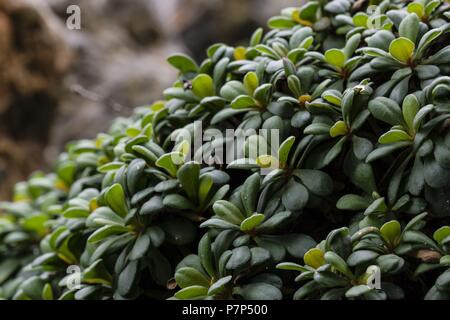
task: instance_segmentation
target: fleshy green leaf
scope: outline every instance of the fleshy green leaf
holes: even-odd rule
[[[174,54],[172,55],[167,59],[170,64],[181,71],[181,73],[196,72],[198,69],[198,67],[194,60],[188,56],[184,54]]]
[[[407,63],[412,57],[414,52],[415,46],[413,42],[409,39],[404,37],[400,37],[392,41],[389,47],[389,52],[394,58],[403,63]]]
[[[295,141],[295,137],[294,136],[290,136],[292,137],[287,138],[281,145],[278,151],[278,159],[281,164],[286,164],[288,159],[289,153]]]
[[[197,202],[200,180],[199,182],[200,166],[197,162],[188,162],[181,166],[177,172],[177,176],[184,190],[190,199],[195,203]]]
[[[122,186],[117,183],[113,185],[105,192],[105,200],[109,207],[115,212],[122,217],[124,217],[128,214],[128,210],[127,205],[125,199],[125,195]]]
[[[409,39],[410,40],[414,43],[416,41],[417,35],[419,31],[420,21],[417,15],[413,13],[414,14],[411,14],[407,15],[407,17],[403,19],[399,26],[399,33],[400,37],[404,37]]]
[[[393,220],[386,223],[380,228],[380,232],[385,241],[391,245],[394,246],[397,244],[400,238],[401,234],[401,226],[399,222],[395,220]]]
[[[220,200],[216,202],[215,202],[213,206],[213,209],[216,215],[221,218],[231,223],[238,225],[242,224],[241,223],[245,218],[240,211],[233,203],[224,200]]]
[[[433,237],[438,243],[442,243],[443,240],[450,236],[450,227],[448,226],[443,226],[434,232]]]
[[[329,134],[330,132],[330,136],[334,138],[335,137],[342,136],[347,134],[349,130],[348,130],[347,126],[344,121],[337,121],[330,129]]]
[[[412,137],[402,130],[391,130],[381,136],[378,140],[378,142],[382,144],[386,144],[393,143],[401,141],[408,141],[412,140]]]
[[[337,208],[343,210],[362,210],[367,208],[369,204],[369,201],[362,197],[358,195],[352,194],[348,194],[343,196],[338,200],[338,201],[336,205]]]
[[[256,213],[254,214],[242,221],[241,225],[240,226],[241,231],[248,231],[252,230],[262,223],[265,219],[265,216],[262,214],[258,214]]]
[[[244,80],[244,85],[246,88],[249,95],[253,95],[253,94],[255,90],[259,85],[259,82],[257,74],[254,72],[249,72],[245,75]]]
[[[325,52],[325,60],[330,64],[338,68],[342,68],[344,65],[346,61],[346,59],[345,54],[341,51],[343,50],[335,49],[330,49]]]
[[[215,95],[214,94],[214,89],[213,80],[209,75],[205,74],[199,74],[199,75],[195,77],[192,81],[192,90],[197,97],[203,98],[207,97]]]
[[[307,265],[315,269],[319,268],[321,266],[325,263],[324,252],[318,248],[313,248],[306,252],[303,258],[306,265]]]
[[[194,285],[189,287],[184,288],[174,294],[177,299],[191,299],[200,298],[206,296],[208,292],[208,288],[203,286]]]
[[[249,96],[243,95],[241,95],[237,97],[231,102],[231,107],[234,109],[243,109],[252,108],[257,106],[257,101],[251,97]]]

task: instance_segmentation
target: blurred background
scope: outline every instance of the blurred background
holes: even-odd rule
[[[220,42],[236,45],[247,42],[255,28],[266,25],[266,20],[285,7],[298,5],[298,0],[0,0],[0,200],[9,198],[14,183],[27,178],[30,173],[38,169],[48,171],[67,142],[77,139],[95,137],[97,133],[107,130],[114,117],[131,115],[133,107],[146,104],[161,98],[162,91],[174,81],[177,72],[165,61],[168,55],[175,52],[186,52],[200,62],[205,56],[205,49],[213,43]],[[67,9],[71,5],[78,5],[81,10],[81,30],[70,30],[66,27]]]

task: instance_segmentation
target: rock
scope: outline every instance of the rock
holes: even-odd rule
[[[200,60],[204,57],[206,48],[213,43],[222,42],[234,45],[246,43],[256,27],[265,25],[268,17],[276,14],[284,7],[297,5],[299,0],[132,0],[75,0],[81,11],[81,30],[70,30],[65,27],[68,16],[67,9],[75,1],[67,0],[0,0],[0,69],[8,71],[0,76],[0,136],[8,139],[10,145],[17,141],[24,147],[14,152],[28,153],[29,143],[38,143],[41,147],[38,152],[50,167],[67,142],[77,139],[95,137],[97,133],[108,129],[112,120],[118,116],[131,114],[133,107],[150,103],[162,97],[162,91],[170,85],[176,76],[176,70],[166,62],[166,57],[175,52],[185,52]],[[30,171],[30,166],[20,166],[25,170],[15,177],[24,178]],[[39,162],[40,160],[28,157],[29,161]],[[18,43],[19,47],[15,48],[12,43]],[[37,167],[46,167],[40,162]]]
[[[57,155],[69,140],[95,136],[98,132],[106,130],[114,118],[121,115],[130,115],[134,106],[146,104],[161,97],[163,89],[170,85],[176,75],[176,70],[166,63],[166,57],[174,51],[183,51],[185,48],[159,41],[162,35],[151,2],[144,0],[135,0],[131,6],[129,1],[120,0],[102,1],[87,1],[81,0],[77,3],[81,10],[82,18],[81,22],[82,26],[81,30],[64,30],[67,43],[74,55],[74,63],[65,80],[65,94],[47,153],[49,159]],[[60,0],[51,0],[50,4],[62,21],[67,18],[66,9],[72,1]]]
[[[164,17],[161,22],[161,27],[168,38],[181,43],[186,46],[187,50],[198,60],[203,59],[207,47],[217,42],[227,43],[231,45],[235,45],[244,41],[247,42],[253,32],[257,27],[266,26],[267,19],[272,16],[277,14],[281,9],[291,6],[298,6],[299,0],[279,0],[275,1],[267,0],[173,0],[157,1],[147,0],[154,4],[159,17]]]
[[[63,77],[70,63],[71,55],[59,33],[61,25],[44,1],[34,0],[0,0],[0,70],[2,70],[0,77],[0,161],[3,167],[0,177],[1,182],[25,178],[31,168],[35,169],[44,165],[39,157],[30,157],[31,150],[27,147],[32,145],[33,152],[42,153],[48,139],[49,132],[56,114],[58,97]],[[20,144],[21,148],[15,147],[15,144]],[[12,166],[4,167],[7,162]]]

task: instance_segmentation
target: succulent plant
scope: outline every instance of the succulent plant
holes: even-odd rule
[[[247,46],[212,45],[200,65],[184,53],[171,55],[167,61],[180,72],[173,86],[164,91],[162,100],[137,108],[131,117],[116,119],[109,130],[93,139],[72,142],[56,162],[53,173],[38,173],[16,186],[14,200],[0,204],[0,297],[7,299],[320,299],[450,299],[450,45],[450,4],[441,0],[394,1],[312,0],[297,8],[288,8],[268,21],[269,31],[255,30]],[[242,150],[229,150],[226,132],[231,129],[253,132],[243,138]],[[219,152],[236,155],[229,163],[214,162]],[[206,134],[198,147],[194,136],[201,122],[200,134]],[[206,135],[210,130],[222,136]]]

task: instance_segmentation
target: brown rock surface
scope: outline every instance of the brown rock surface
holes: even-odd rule
[[[94,137],[98,132],[106,130],[117,116],[130,114],[134,106],[146,104],[161,97],[161,93],[175,78],[177,72],[166,63],[166,57],[173,52],[186,52],[199,60],[204,58],[205,49],[213,43],[222,42],[236,45],[246,41],[257,26],[265,25],[267,18],[278,13],[281,8],[299,4],[298,0],[93,0],[0,0],[0,91],[0,187],[9,191],[13,182],[23,179],[33,170],[40,168],[49,168],[69,140]],[[81,30],[70,30],[66,28],[67,8],[75,3],[81,10]],[[6,194],[0,190],[0,200]]]
[[[25,178],[30,171],[42,166],[42,152],[48,140],[49,132],[56,114],[57,103],[61,80],[70,62],[70,55],[63,40],[58,34],[58,23],[49,7],[43,2],[36,0],[0,0],[0,154],[0,197],[4,197],[10,187],[10,182]]]

